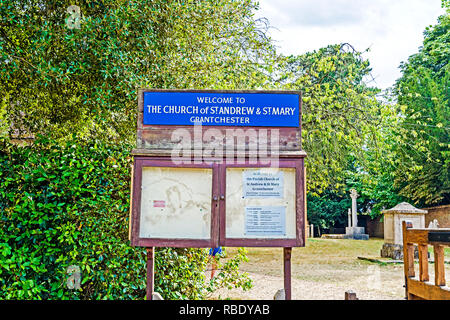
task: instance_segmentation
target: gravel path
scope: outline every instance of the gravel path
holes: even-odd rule
[[[323,280],[306,280],[298,279],[294,273],[292,280],[292,299],[299,300],[340,300],[344,299],[345,291],[351,290],[355,292],[360,300],[399,300],[404,298],[404,294],[402,270],[397,270],[400,272],[378,273],[378,266],[363,270],[349,279],[347,271],[339,270],[334,270],[334,275],[338,278],[344,276],[348,278],[346,281],[327,281],[330,275],[330,270],[321,270],[324,274]],[[253,287],[248,291],[244,291],[240,289],[227,290],[223,289],[215,293],[214,297],[222,299],[229,298],[233,300],[272,300],[276,291],[283,288],[283,277],[266,275],[255,273],[247,273],[253,282]],[[320,270],[316,269],[313,277],[317,277]],[[303,273],[302,277],[307,276]]]

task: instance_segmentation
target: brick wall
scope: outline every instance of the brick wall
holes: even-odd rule
[[[383,216],[381,216],[373,220],[369,218],[367,221],[366,232],[370,237],[383,238],[384,238],[384,222],[380,221]]]
[[[440,206],[426,208],[422,208],[428,210],[428,214],[425,215],[425,227],[428,228],[429,224],[435,219],[437,219],[440,228],[450,228],[450,205],[444,205]]]

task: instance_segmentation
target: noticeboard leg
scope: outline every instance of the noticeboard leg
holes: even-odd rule
[[[152,300],[154,283],[154,249],[154,247],[147,248],[147,285],[146,296],[146,300]]]
[[[290,247],[285,247],[287,248],[283,248],[284,252],[284,279],[285,299],[287,300],[291,300],[291,258],[292,248]]]

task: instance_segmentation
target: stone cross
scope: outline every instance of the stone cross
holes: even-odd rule
[[[355,189],[351,189],[350,192],[350,196],[352,200],[352,225],[353,227],[357,227],[357,199],[358,195],[356,190]]]
[[[352,215],[350,207],[348,210],[348,227],[352,227]]]

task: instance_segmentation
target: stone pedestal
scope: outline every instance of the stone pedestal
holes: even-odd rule
[[[369,235],[364,233],[365,232],[365,228],[363,227],[346,227],[346,233],[344,236],[345,239],[364,240],[369,240]]]
[[[387,258],[391,258],[395,260],[403,260],[403,245],[397,244],[388,243],[384,243],[380,252],[380,256],[383,257]],[[418,259],[418,249],[415,245],[414,252],[414,258]]]

